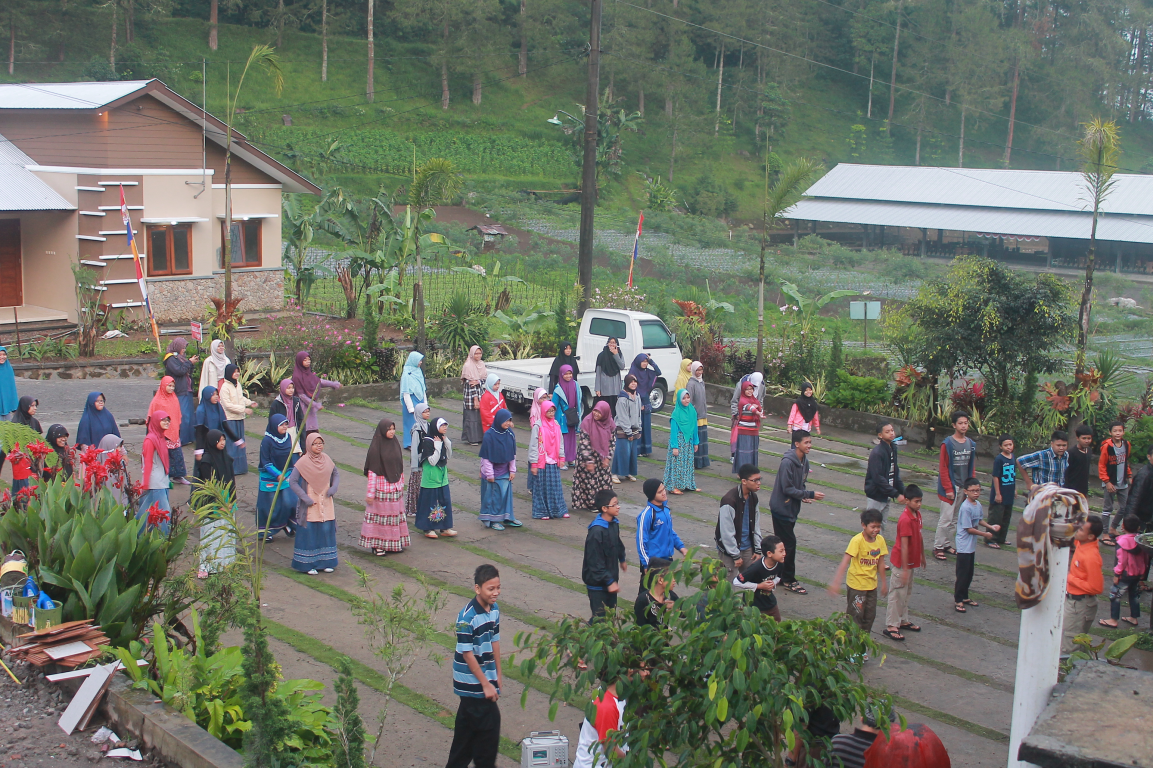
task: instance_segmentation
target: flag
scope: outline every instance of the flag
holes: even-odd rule
[[[628,280],[628,287],[633,288],[633,269],[636,261],[639,255],[639,239],[642,233],[644,216],[642,211],[639,217],[632,255],[630,262],[630,270]]]
[[[123,186],[120,186],[121,209],[122,219],[126,229],[127,238],[134,260],[137,280],[143,300],[151,325],[153,334],[157,344],[158,352],[160,351],[159,333],[148,295],[147,286],[142,267],[141,259],[134,238],[130,215],[126,204]]]

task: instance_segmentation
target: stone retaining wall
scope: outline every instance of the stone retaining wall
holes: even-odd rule
[[[152,278],[148,280],[149,296],[157,321],[166,323],[204,318],[212,297],[223,296],[224,280],[224,271],[215,271],[211,277],[193,276],[181,276],[165,278]],[[233,295],[244,299],[239,308],[243,312],[252,312],[260,310],[278,310],[284,307],[283,284],[283,270],[279,267],[233,270]]]

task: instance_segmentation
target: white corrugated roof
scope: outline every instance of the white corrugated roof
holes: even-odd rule
[[[151,80],[134,81],[0,84],[0,109],[95,109],[118,100],[145,87]]]
[[[4,137],[0,135],[0,211],[75,210],[74,206],[26,167],[34,164],[31,158]]]

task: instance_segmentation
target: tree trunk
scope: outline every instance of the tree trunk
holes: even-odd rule
[[[676,126],[673,131],[671,147],[669,171],[668,175],[670,186],[673,182],[674,174],[676,149],[677,131]]]
[[[966,111],[965,106],[962,106],[959,145],[959,152],[958,167],[963,168],[964,144],[965,133]]]
[[[638,112],[643,119],[645,110],[645,94],[643,84],[638,86]]]
[[[892,60],[891,75],[890,101],[886,126],[886,133],[891,136],[891,127],[894,113],[895,103],[895,97],[896,77],[899,47],[899,40],[901,25],[903,5],[904,0],[900,0],[898,6],[896,27]]]
[[[110,64],[114,73],[116,69],[116,58],[117,36],[118,16],[117,12],[118,8],[118,0],[114,0],[112,7],[113,16],[112,23],[110,53]]]
[[[1135,70],[1138,76],[1132,100],[1129,118],[1131,124],[1135,123],[1139,110],[1142,88],[1140,84],[1143,79],[1144,69],[1144,49],[1146,30],[1143,25],[1139,33],[1138,40]]]
[[[518,75],[523,78],[527,76],[528,45],[527,38],[526,0],[521,0],[520,5],[520,11],[519,28],[520,36],[520,47],[518,67]]]
[[[871,56],[869,83],[869,88],[867,112],[867,118],[871,119],[871,112],[873,96],[875,60],[875,52]]]
[[[126,43],[132,43],[134,40],[134,0],[126,0],[125,27],[125,37]]]
[[[1008,126],[1007,140],[1003,163],[1006,169],[1010,166],[1015,120],[1015,112],[1019,89],[1019,77],[1020,73],[1019,62],[1015,62],[1014,67],[1010,111]]]
[[[10,9],[10,41],[9,52],[8,75],[14,75],[14,66],[16,42],[16,34],[15,13],[15,9]]]
[[[672,87],[671,85],[666,87],[666,94],[664,110],[666,118],[671,118],[673,113],[673,103],[671,95]]]
[[[716,106],[716,116],[714,132],[714,136],[719,136],[719,124],[721,111],[722,89],[724,66],[725,43],[722,41],[719,57],[718,76]]]
[[[1085,280],[1079,308],[1077,352],[1075,362],[1075,376],[1084,373],[1087,341],[1090,318],[1095,260],[1096,233],[1099,210],[1099,201],[1094,201],[1094,206],[1090,242],[1090,246],[1087,252]]]
[[[759,274],[758,313],[758,325],[756,363],[755,371],[764,371],[764,364],[763,346],[765,325],[764,318],[764,294],[765,260],[769,219],[768,214],[768,171],[769,161],[767,150],[764,157],[765,169],[765,207],[762,219],[762,234],[760,246]]]
[[[450,96],[448,78],[448,74],[447,59],[442,62],[441,74],[442,92],[441,106],[443,110],[447,110],[449,108],[450,100]]]
[[[922,126],[918,125],[917,133],[916,138],[916,144],[915,165],[920,166],[920,157],[922,134]]]
[[[328,48],[327,33],[328,29],[327,18],[327,4],[328,0],[322,0],[322,65],[321,78],[322,82],[327,82],[328,58]]]
[[[472,104],[479,106],[482,102],[482,75],[478,72],[474,74],[473,83]]]
[[[232,213],[231,148],[231,121],[226,132],[225,185],[225,226],[222,246],[224,279],[224,294],[225,310],[229,305],[232,299],[232,244],[231,235]],[[233,334],[229,334],[229,338],[225,340],[227,350],[230,357],[234,357],[234,349]]]
[[[367,75],[366,98],[369,103],[374,102],[374,69],[375,65],[374,50],[374,8],[376,0],[368,0],[367,7],[367,53],[368,57],[367,66]]]
[[[211,0],[210,4],[208,45],[210,49],[214,51],[218,49],[218,12],[219,0]]]
[[[607,102],[610,103],[614,100],[615,76],[615,68],[610,71],[610,80],[605,92]]]

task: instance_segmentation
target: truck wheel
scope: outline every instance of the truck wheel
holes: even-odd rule
[[[667,387],[662,381],[658,381],[650,392],[649,401],[654,413],[662,410],[665,404],[667,397]]]

